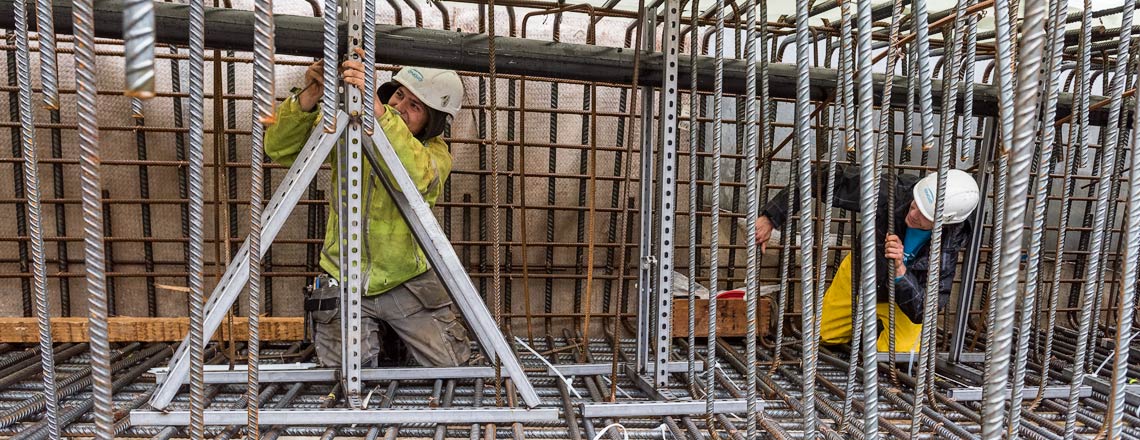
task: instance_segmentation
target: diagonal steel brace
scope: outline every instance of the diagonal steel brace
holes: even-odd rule
[[[322,163],[336,143],[349,120],[347,115],[342,111],[337,114],[337,133],[325,133],[319,129],[315,129],[298,155],[283,181],[274,194],[262,215],[261,255],[266,253],[292,211],[317,173]],[[204,331],[207,337],[218,329],[226,313],[235,302],[248,281],[249,243],[247,239],[228,267],[223,277],[214,289],[206,305]],[[188,376],[189,370],[189,336],[187,334],[169,363],[170,379],[160,384],[149,402],[155,409],[163,409],[168,406]]]
[[[375,170],[388,169],[395,183],[381,175],[378,179],[390,193],[400,211],[453,300],[476,335],[479,343],[491,361],[499,360],[527,406],[532,408],[542,403],[522,368],[511,347],[501,333],[454,250],[427,203],[419,192],[387,138],[381,130],[376,130],[370,137],[373,149],[366,144],[364,149],[365,157]]]

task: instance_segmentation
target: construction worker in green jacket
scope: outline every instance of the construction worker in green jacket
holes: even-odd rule
[[[368,183],[362,196],[367,215],[362,263],[366,268],[366,290],[362,298],[361,350],[364,366],[375,366],[382,346],[392,347],[389,329],[396,334],[419,364],[426,366],[457,366],[467,362],[471,353],[466,329],[458,318],[450,297],[436,275],[389,194],[378,180],[381,174],[364,162],[362,174]],[[382,130],[427,203],[433,206],[441,194],[452,165],[452,158],[441,136],[459,111],[464,92],[461,80],[454,71],[416,67],[404,67],[375,91],[377,127]],[[339,307],[339,222],[336,208],[330,210],[320,262],[326,274],[313,279],[304,306],[314,324],[314,340],[319,361],[326,366],[340,365],[342,330]],[[305,87],[278,106],[275,123],[266,130],[265,153],[277,163],[291,166],[320,117],[317,107],[322,95],[323,65],[317,61],[305,72]],[[341,76],[345,82],[363,90],[365,65],[359,62],[347,61],[341,65]]]

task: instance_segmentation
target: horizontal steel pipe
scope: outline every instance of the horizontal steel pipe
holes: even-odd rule
[[[632,81],[634,52],[630,49],[511,38],[496,37],[497,66],[500,73],[596,82],[627,83]],[[407,64],[486,73],[490,69],[486,34],[478,34],[377,24],[377,58],[395,64]],[[253,48],[253,12],[207,7],[206,16],[206,45],[209,49],[247,51]],[[276,53],[284,55],[318,56],[322,54],[322,18],[285,15],[276,15]],[[156,43],[185,45],[188,32],[188,6],[168,3],[155,3]],[[121,20],[123,1],[105,0],[95,4],[95,29],[97,37],[122,38]],[[773,63],[769,65],[769,85],[773,98],[792,99],[796,77],[794,64]],[[812,99],[821,100],[833,93],[838,82],[837,70],[813,68],[810,79]],[[746,64],[739,60],[726,60],[724,66],[724,92],[742,94],[745,90]],[[640,56],[640,84],[646,86],[660,86],[663,57],[659,52]],[[975,86],[974,112],[978,115],[993,116],[997,114],[998,93],[995,86],[979,84]],[[72,3],[64,0],[53,0],[57,34],[72,34]],[[698,56],[699,86],[708,91],[713,87],[713,58]],[[0,28],[14,29],[14,0],[0,0]],[[896,80],[891,100],[897,105],[905,102],[905,80]],[[1070,113],[1072,94],[1061,94],[1057,117],[1061,119]],[[689,83],[690,68],[687,63],[680,63],[678,79],[681,84]],[[940,102],[940,80],[932,83],[935,105]],[[884,75],[875,75],[876,97],[880,96]],[[1107,112],[1095,111],[1092,123],[1103,123]],[[347,33],[342,24],[340,34]]]

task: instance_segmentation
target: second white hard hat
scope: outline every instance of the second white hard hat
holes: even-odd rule
[[[974,178],[962,170],[952,169],[947,172],[945,194],[943,209],[943,221],[947,224],[953,224],[960,223],[966,220],[978,205],[980,198],[980,192]],[[913,194],[917,207],[927,219],[933,220],[936,207],[937,173],[930,173],[918,182],[913,189]]]
[[[385,102],[395,91],[397,84],[405,87],[428,107],[453,117],[457,116],[462,104],[464,93],[464,87],[457,73],[451,70],[420,67],[405,66],[394,75],[391,82],[383,84],[378,88],[377,93]]]

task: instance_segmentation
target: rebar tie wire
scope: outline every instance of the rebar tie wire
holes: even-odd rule
[[[33,289],[43,383],[43,395],[46,400],[46,418],[50,440],[60,439],[59,409],[56,380],[55,364],[50,319],[50,301],[48,295],[40,197],[37,149],[35,143],[34,122],[34,112],[32,104],[32,88],[30,71],[26,7],[24,1],[16,1],[15,6],[16,38],[16,77],[19,86],[18,103],[21,126],[20,141],[24,161],[23,176],[28,201],[27,206],[28,225],[31,238]],[[49,74],[54,82],[54,62],[51,66],[41,64],[41,72],[46,80]],[[51,27],[40,27],[41,34],[54,41]],[[45,93],[45,101],[51,97]],[[48,87],[45,81],[45,92]]]

